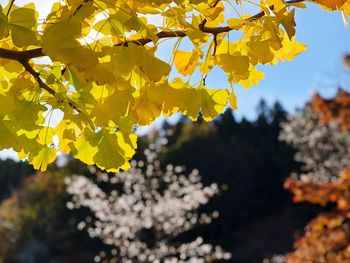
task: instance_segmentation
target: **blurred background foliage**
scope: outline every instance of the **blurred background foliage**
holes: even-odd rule
[[[200,171],[204,185],[216,183],[221,187],[220,194],[212,199],[209,203],[200,208],[199,212],[218,211],[220,216],[208,225],[200,225],[181,235],[179,240],[187,240],[200,235],[207,242],[219,245],[233,255],[229,262],[243,263],[247,262],[262,262],[263,258],[292,251],[293,240],[302,235],[304,225],[320,211],[327,211],[330,207],[322,208],[305,203],[294,204],[289,193],[283,188],[283,183],[292,171],[300,171],[300,164],[294,161],[295,150],[279,139],[281,122],[286,121],[287,113],[278,102],[271,106],[262,100],[257,107],[257,119],[253,121],[244,119],[237,121],[229,109],[209,124],[200,120],[193,123],[183,117],[175,126],[165,122],[161,129],[140,139],[138,152],[136,159],[144,159],[142,151],[160,135],[166,138],[168,142],[160,154],[161,166],[165,167],[168,163],[184,165],[190,170],[195,168]],[[88,209],[69,210],[66,205],[70,198],[65,189],[64,178],[73,174],[85,175],[89,178],[94,178],[87,166],[65,156],[64,166],[54,166],[46,173],[35,174],[27,164],[8,160],[0,162],[0,182],[2,202],[0,208],[0,262],[21,262],[25,263],[38,262],[94,262],[94,256],[109,248],[99,240],[89,237],[86,231],[78,231],[77,226],[89,213]]]

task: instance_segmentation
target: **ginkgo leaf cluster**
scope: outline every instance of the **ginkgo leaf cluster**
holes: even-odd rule
[[[266,0],[256,1],[236,0],[61,0],[53,4],[50,12],[44,20],[39,18],[35,5],[39,0],[24,6],[18,6],[11,0],[0,9],[0,114],[2,118],[0,125],[0,149],[12,148],[18,152],[20,158],[26,158],[38,169],[44,170],[55,160],[57,151],[70,153],[87,164],[94,164],[110,172],[129,168],[128,162],[135,152],[136,143],[135,126],[148,125],[161,115],[168,116],[179,111],[195,120],[200,113],[207,122],[220,114],[228,104],[235,109],[237,105],[234,89],[238,84],[246,88],[257,84],[265,76],[257,67],[263,64],[274,64],[292,59],[306,49],[306,45],[296,42],[294,17],[296,9],[305,7],[304,1]],[[227,76],[227,87],[207,87],[205,79],[212,77],[211,70],[216,67],[220,68]],[[330,9],[349,13],[347,1],[320,1],[314,1]],[[161,59],[158,53],[159,47],[170,39],[174,39],[168,60]],[[249,9],[255,9],[258,13],[243,13]]]

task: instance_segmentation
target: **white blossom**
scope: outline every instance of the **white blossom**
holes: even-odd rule
[[[217,184],[203,186],[198,170],[194,170],[188,175],[184,175],[185,167],[168,165],[165,172],[161,170],[156,147],[151,145],[145,152],[147,162],[139,161],[132,161],[130,170],[111,175],[99,172],[96,173],[97,183],[83,176],[75,175],[66,180],[67,190],[72,196],[72,201],[66,206],[71,209],[85,207],[90,209],[93,216],[78,224],[78,229],[86,228],[90,236],[100,238],[104,243],[113,247],[110,254],[113,258],[111,262],[166,262],[170,263],[191,262],[195,263],[204,262],[210,262],[222,259],[228,259],[232,256],[219,247],[204,243],[201,237],[189,243],[179,244],[175,241],[178,235],[191,229],[198,224],[208,224],[219,215],[216,211],[211,214],[198,214],[198,208],[208,203],[211,198],[219,192]],[[105,192],[98,184],[107,184],[112,190]],[[101,255],[95,257],[96,262],[101,261]]]
[[[264,259],[262,263],[286,263],[286,259],[285,256],[281,255],[275,255],[271,258],[268,258]]]
[[[306,105],[304,109],[296,114],[288,118],[288,121],[282,124],[282,131],[280,135],[280,139],[285,141],[298,151],[295,156],[295,160],[302,163],[302,174],[292,174],[292,177],[296,177],[305,181],[312,181],[318,183],[323,183],[336,180],[339,176],[341,171],[350,166],[350,134],[346,131],[342,131],[336,123],[332,122],[326,125],[321,123],[317,115],[309,105]]]

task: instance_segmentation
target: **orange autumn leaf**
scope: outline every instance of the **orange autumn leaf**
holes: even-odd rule
[[[329,212],[320,214],[315,218],[306,226],[304,235],[296,240],[294,244],[294,250],[285,256],[285,263],[346,263],[350,262],[350,198],[349,194],[350,186],[350,168],[343,171],[338,181],[322,184],[318,184],[290,178],[286,180],[285,187],[293,193],[295,203],[305,201],[314,204],[319,204],[324,206],[331,203],[337,203],[337,208]]]
[[[320,95],[316,93],[311,100],[311,104],[314,110],[319,116],[321,121],[325,124],[330,121],[334,121],[338,123],[341,127],[341,128],[345,130],[350,129],[350,93],[342,89],[338,89],[337,93],[335,97],[330,99],[323,99]]]
[[[345,2],[349,1],[347,0],[308,0],[310,1],[320,5],[325,8],[333,10],[337,10],[343,6]]]

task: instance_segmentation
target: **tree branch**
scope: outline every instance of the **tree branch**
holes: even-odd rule
[[[179,37],[177,38],[182,38],[187,36],[185,32],[180,30],[177,30],[173,31],[162,31],[157,33],[156,36],[159,38],[157,39],[170,38],[174,38]],[[146,38],[140,38],[142,39],[132,40],[128,40],[122,41],[114,45],[115,46],[126,46],[130,43],[132,43],[138,45],[143,46],[153,41],[152,39]]]
[[[21,60],[26,61],[35,58],[46,56],[43,52],[41,48],[34,49],[25,51],[21,51],[11,50],[0,48],[0,58],[15,60],[20,62]],[[206,27],[205,25],[207,21],[205,18],[199,25],[200,30],[205,33],[216,35],[220,33],[230,32],[235,29],[228,26],[218,27]],[[173,31],[161,31],[156,34],[158,39],[169,38],[180,38],[187,37],[186,32],[181,30],[175,30]],[[130,43],[143,46],[153,41],[152,39],[146,38],[141,38],[136,40],[127,40],[119,42],[114,46],[126,46]],[[265,14],[264,10],[258,13],[245,20],[250,22],[263,17]],[[304,2],[306,0],[290,0],[285,2],[287,4],[292,4]],[[215,7],[221,0],[216,0],[211,7]],[[271,5],[270,8],[272,10],[275,8]]]
[[[29,60],[22,60],[20,61],[19,61],[25,69],[28,72],[32,75],[37,82],[40,88],[41,88],[47,91],[52,95],[55,96],[56,94],[55,90],[50,87],[45,83],[44,83],[40,77],[40,74],[31,67],[28,61]],[[69,98],[67,98],[67,102],[70,107],[80,113],[81,112],[74,101],[73,101]]]
[[[28,61],[29,60],[22,60],[18,61],[20,62],[27,72],[28,72],[32,75],[39,85],[39,87],[47,91],[52,95],[55,95],[55,90],[54,90],[51,88],[45,83],[44,83],[40,77],[40,74],[31,67]]]
[[[6,16],[8,17],[9,14],[15,1],[16,0],[11,0],[9,8],[7,11]]]
[[[43,53],[41,48],[34,49],[25,51],[9,50],[9,49],[0,48],[0,58],[2,58],[19,61],[22,60],[28,60],[34,58],[42,57],[46,55]]]
[[[55,96],[56,94],[55,90],[50,87],[40,78],[40,74],[29,64],[29,60],[35,58],[46,56],[43,52],[42,48],[37,48],[35,49],[22,51],[0,48],[0,58],[12,60],[17,61],[21,63],[25,70],[32,75],[37,82],[40,88],[45,90],[52,95]],[[206,27],[207,19],[203,19],[203,20],[199,25],[199,30],[205,33],[212,34],[214,37],[214,42],[217,43],[217,34],[222,33],[229,32],[234,29],[228,26],[218,27]],[[181,30],[176,30],[172,31],[162,31],[157,33],[156,35],[158,39],[169,38],[180,38],[187,37],[186,32]],[[153,41],[152,39],[146,38],[143,38],[135,40],[127,40],[119,42],[114,46],[126,46],[130,43],[133,43],[137,45],[143,46]],[[265,12],[262,11],[251,17],[245,21],[250,22],[265,16]],[[81,112],[77,107],[75,103],[68,98],[68,103],[71,107],[79,112]],[[290,0],[285,2],[288,4],[293,4],[303,2],[306,0]],[[215,0],[211,7],[214,8],[219,4],[220,0]],[[10,10],[15,0],[12,0],[10,4],[9,10]],[[92,0],[85,0],[83,4],[87,2]],[[275,8],[271,5],[270,8],[272,10]],[[216,47],[215,46],[214,53],[215,54]],[[76,13],[80,8],[78,7]]]
[[[214,36],[220,33],[224,33],[232,31],[234,29],[228,26],[218,27],[206,27],[205,24],[207,23],[207,19],[205,19],[199,24],[199,28],[202,32],[207,33],[215,35]],[[159,39],[164,38],[182,37],[186,37],[187,35],[185,31],[178,30],[176,31],[162,31],[156,34]],[[139,45],[145,45],[153,41],[151,39],[141,38],[141,39],[129,41],[128,40],[115,44],[115,46],[127,46],[129,42],[130,43],[133,43]],[[247,22],[251,22],[255,20],[259,19],[265,16],[265,11],[262,11],[246,19]],[[291,4],[300,3],[305,1],[307,0],[290,0],[285,2],[287,3],[285,4]],[[212,7],[216,7],[220,0],[216,0],[213,5]],[[275,10],[273,5],[269,7],[271,10]]]

